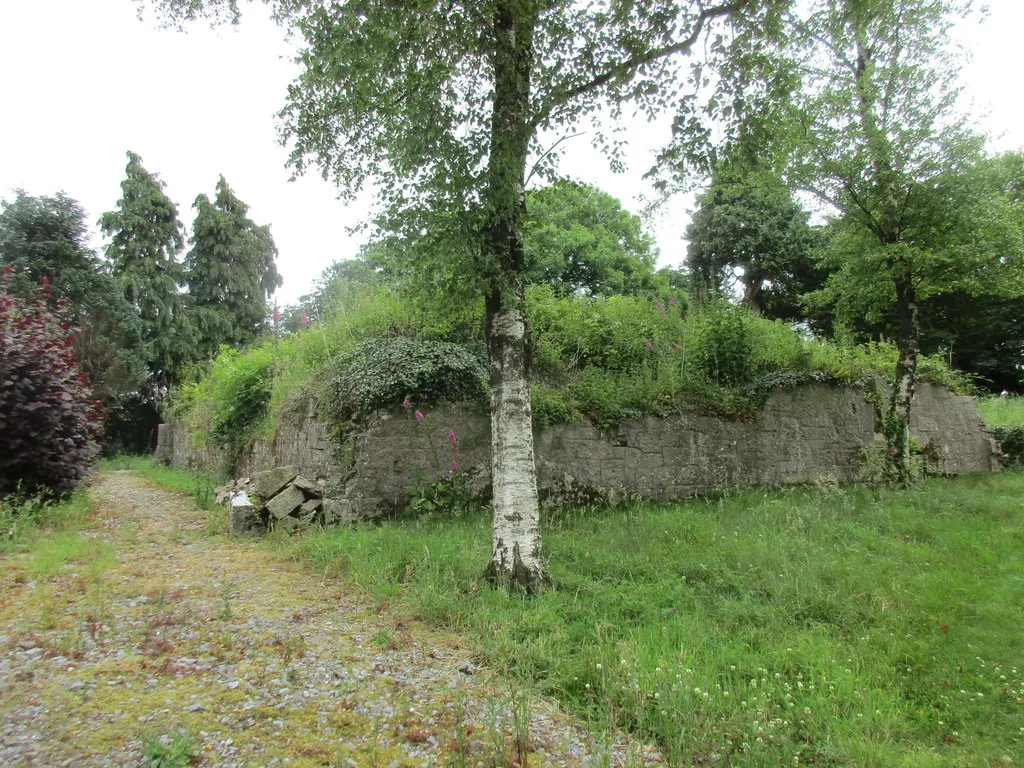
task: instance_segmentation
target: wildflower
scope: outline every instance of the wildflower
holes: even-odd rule
[[[421,422],[425,418],[421,411],[417,410],[416,410],[414,414],[415,417],[417,422]]]
[[[662,317],[666,316],[666,312],[665,307],[661,304],[656,301],[654,303],[659,312]]]
[[[648,340],[645,340],[644,343],[647,348],[651,351],[654,351],[654,347],[652,343]]]
[[[281,314],[279,307],[275,304],[272,315],[272,320],[275,327],[280,323]]]
[[[682,351],[682,347],[678,344],[673,342],[672,345],[675,351],[679,351],[680,352]]]
[[[677,302],[674,296],[670,294],[668,298],[668,303],[670,307],[675,307],[677,306]]]
[[[458,439],[456,433],[452,430],[448,430],[448,437],[449,441],[453,446],[457,445]]]
[[[406,395],[402,403],[402,407],[405,409],[409,409],[411,406],[410,400],[408,395]]]
[[[453,474],[458,472],[458,465],[457,460],[453,459],[450,464],[450,470]]]
[[[302,311],[300,318],[300,323],[303,327],[307,327],[310,321],[307,313]]]

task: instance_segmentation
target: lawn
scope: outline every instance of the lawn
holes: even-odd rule
[[[480,583],[489,552],[489,522],[483,513],[454,519],[437,516],[333,530],[278,543],[292,556],[324,575],[348,580],[400,613],[465,633],[481,662],[557,699],[601,730],[615,724],[657,743],[672,765],[981,766],[1020,764],[1024,749],[1024,473],[1008,473],[928,481],[908,490],[832,486],[735,494],[679,504],[550,513],[545,522],[545,542],[553,585],[537,599],[510,598]]]

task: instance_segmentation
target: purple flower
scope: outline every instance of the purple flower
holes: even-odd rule
[[[654,351],[654,345],[648,340],[644,340],[645,345],[650,351]]]
[[[682,347],[676,343],[672,342],[672,347],[677,351],[682,351]]]
[[[276,304],[273,310],[272,317],[273,323],[276,327],[279,324],[281,315],[280,310]]]
[[[450,442],[453,446],[457,445],[458,439],[456,433],[452,430],[448,430],[448,438]]]
[[[416,410],[414,415],[418,423],[419,422],[420,422],[425,418],[421,411],[417,410]]]
[[[457,461],[453,459],[450,464],[450,471],[455,474],[458,470],[458,465]]]
[[[656,301],[654,303],[659,312],[662,317],[666,316],[666,311],[663,305]]]
[[[405,409],[409,409],[411,406],[410,400],[408,395],[406,395],[402,403],[402,407]]]
[[[668,298],[668,303],[670,307],[675,307],[678,305],[674,296],[670,294]]]
[[[309,326],[309,318],[306,312],[302,312],[300,318],[300,324],[304,327]]]

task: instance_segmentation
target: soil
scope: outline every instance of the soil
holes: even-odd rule
[[[254,541],[221,536],[225,511],[210,513],[193,509],[184,495],[161,489],[128,471],[101,474],[90,491],[94,510],[84,531],[57,534],[50,555],[36,547],[0,558],[0,766],[323,766],[401,768],[408,766],[598,766],[654,764],[659,756],[590,734],[546,700],[530,697],[474,664],[462,640],[376,608],[342,582],[321,580]]]

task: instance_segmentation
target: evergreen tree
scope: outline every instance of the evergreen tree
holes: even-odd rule
[[[247,217],[248,207],[236,196],[222,175],[218,181],[213,202],[204,194],[198,196],[194,205],[197,211],[191,241],[192,247],[185,260],[191,319],[198,332],[200,349],[205,357],[213,357],[220,345],[240,346],[252,341],[265,327],[268,298],[282,282],[275,265],[276,249],[268,226],[259,226]]]
[[[101,230],[112,239],[106,250],[113,275],[119,280],[125,296],[139,314],[152,384],[163,389],[171,383],[180,364],[189,355],[188,331],[184,321],[181,288],[184,283],[184,270],[177,258],[184,246],[183,226],[179,220],[177,208],[164,192],[164,183],[144,168],[140,156],[128,151],[128,163],[117,210],[103,214],[100,220]]]

